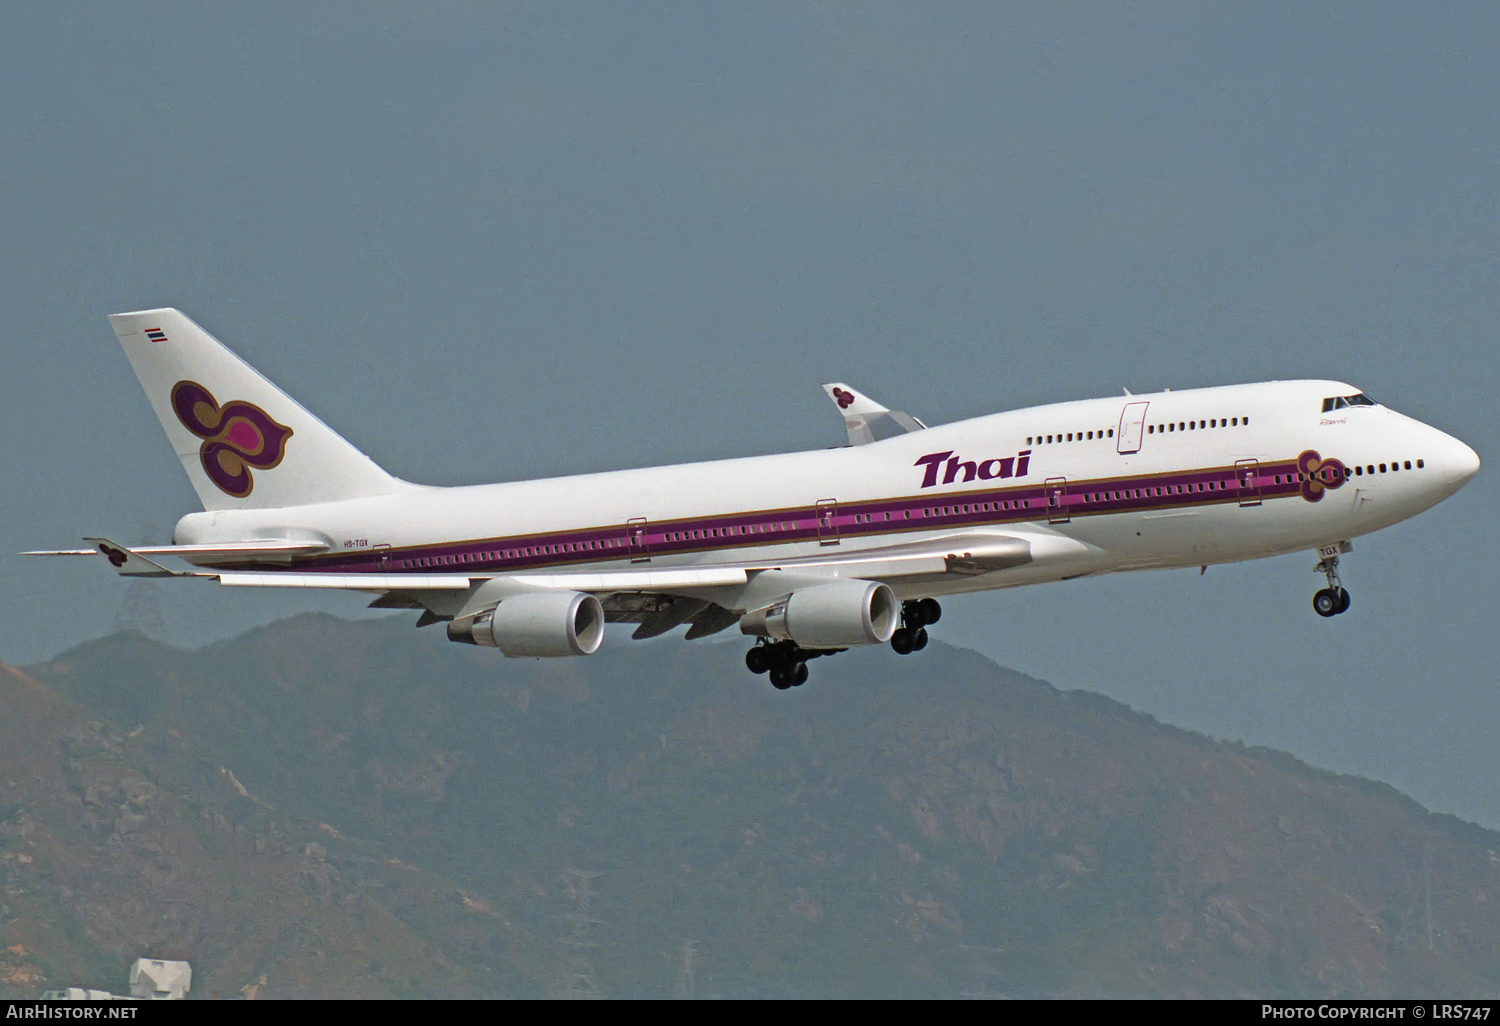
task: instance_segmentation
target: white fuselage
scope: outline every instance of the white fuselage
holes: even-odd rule
[[[1458,439],[1383,406],[1353,406],[1323,412],[1324,400],[1357,394],[1355,387],[1335,381],[1291,381],[1067,402],[992,415],[844,448],[481,486],[430,488],[320,505],[194,513],[180,520],[173,540],[182,545],[260,538],[293,538],[326,542],[327,554],[267,565],[265,569],[345,573],[485,573],[732,564],[771,567],[791,558],[885,546],[969,529],[1025,535],[1041,552],[1052,541],[1063,556],[973,577],[889,581],[899,596],[978,590],[1124,570],[1223,563],[1334,544],[1411,517],[1453,493],[1478,470],[1478,457]]]

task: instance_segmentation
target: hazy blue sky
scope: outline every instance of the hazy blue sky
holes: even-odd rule
[[[127,587],[99,566],[19,559],[18,549],[72,545],[89,532],[162,540],[196,501],[104,319],[113,310],[178,305],[397,475],[433,484],[497,480],[833,445],[844,435],[817,383],[838,377],[933,423],[1059,399],[1278,378],[1334,376],[1470,442],[1490,464],[1461,494],[1417,519],[1360,541],[1343,567],[1354,609],[1333,621],[1312,614],[1312,553],[1232,567],[1077,582],[951,601],[939,634],[1062,687],[1099,690],[1167,720],[1391,782],[1430,806],[1500,828],[1495,534],[1500,225],[1500,9],[1492,4],[1299,4],[794,4],[6,5],[0,9],[0,306],[7,320],[0,428],[6,443],[0,543],[0,659],[34,662],[108,629]],[[311,605],[301,596],[234,594],[205,584],[161,591],[171,639],[197,645]],[[339,596],[320,606],[353,616],[363,600]]]

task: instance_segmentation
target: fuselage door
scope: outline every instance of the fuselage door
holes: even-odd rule
[[[819,544],[824,545],[831,545],[839,543],[837,515],[837,499],[819,499],[816,505],[816,514]]]
[[[1049,523],[1056,524],[1067,523],[1070,519],[1070,513],[1066,498],[1066,479],[1061,477],[1055,477],[1046,479],[1044,490]]]
[[[1126,405],[1122,414],[1117,432],[1117,452],[1121,454],[1129,454],[1138,452],[1142,446],[1146,416],[1149,402],[1134,402]]]
[[[627,540],[629,552],[632,562],[646,562],[650,560],[648,540],[648,518],[632,518],[627,523]]]
[[[1258,465],[1258,461],[1254,459],[1242,459],[1236,461],[1236,476],[1239,505],[1243,507],[1262,505]]]

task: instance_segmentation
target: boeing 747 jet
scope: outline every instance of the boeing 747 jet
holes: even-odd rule
[[[459,488],[424,486],[393,477],[174,308],[115,314],[108,318],[204,507],[177,522],[170,545],[133,547],[89,537],[89,548],[35,554],[100,556],[126,577],[185,578],[235,587],[333,588],[370,593],[373,607],[419,611],[418,627],[444,621],[449,638],[519,657],[585,656],[600,648],[606,623],[634,623],[634,638],[650,638],[685,625],[688,640],[736,627],[754,640],[745,663],[783,690],[806,682],[808,660],[857,646],[888,644],[902,656],[921,650],[941,613],[939,597],[1132,570],[1214,565],[1312,549],[1327,583],[1312,598],[1317,615],[1333,618],[1351,607],[1337,569],[1353,538],[1412,517],[1456,492],[1480,467],[1476,452],[1454,437],[1378,403],[1350,384],[1319,380],[1269,382],[1057,403],[934,426],[887,408],[841,382],[823,386],[845,419],[849,445],[825,450]]]

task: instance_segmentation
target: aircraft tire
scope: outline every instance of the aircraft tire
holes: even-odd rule
[[[747,651],[745,658],[747,668],[754,674],[758,675],[766,673],[770,668],[770,661],[765,646],[757,645]]]
[[[1321,589],[1313,596],[1313,607],[1316,613],[1324,618],[1336,615],[1339,611],[1340,601],[1332,589]]]
[[[911,600],[903,603],[901,611],[901,623],[908,628],[913,629],[923,626],[926,622],[922,602],[918,600]]]
[[[914,641],[914,631],[910,628],[903,627],[897,629],[892,635],[890,645],[898,655],[908,655],[913,651]]]
[[[934,625],[940,621],[942,614],[942,609],[937,600],[929,597],[921,600],[919,604],[924,625]]]
[[[1348,590],[1341,588],[1339,605],[1337,611],[1338,614],[1342,614],[1348,611],[1351,605],[1351,598]]]
[[[928,633],[925,628],[917,628],[914,633],[912,645],[912,652],[922,651],[926,646],[928,642]]]
[[[792,686],[799,687],[805,683],[809,677],[809,670],[805,662],[799,661],[792,665],[789,670],[789,674]]]
[[[790,667],[778,665],[770,669],[770,681],[773,687],[781,691],[787,690],[794,686],[794,678]]]

